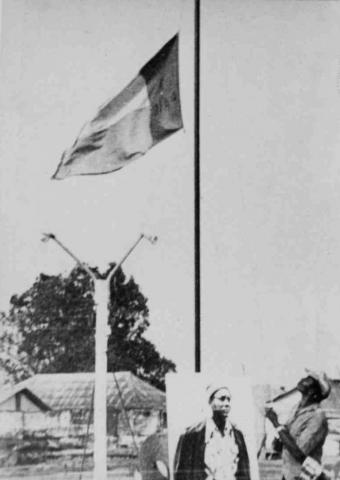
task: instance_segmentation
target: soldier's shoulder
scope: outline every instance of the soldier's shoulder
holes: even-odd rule
[[[320,406],[316,409],[315,414],[319,420],[325,422],[327,421],[327,417],[325,412]]]
[[[191,434],[200,432],[205,428],[206,424],[206,422],[204,421],[199,421],[187,427],[184,433],[185,434]]]

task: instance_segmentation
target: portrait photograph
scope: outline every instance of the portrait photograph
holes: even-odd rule
[[[256,453],[255,424],[255,407],[250,380],[246,378],[223,375],[189,374],[168,374],[166,378],[168,435],[169,443],[169,464],[173,480],[215,479],[259,480]]]

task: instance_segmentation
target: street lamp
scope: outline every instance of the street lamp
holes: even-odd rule
[[[107,400],[107,349],[108,327],[110,296],[110,281],[117,271],[143,238],[154,245],[157,241],[157,237],[148,235],[142,233],[118,263],[109,271],[107,275],[103,275],[91,269],[87,264],[83,262],[72,252],[52,233],[44,233],[41,241],[45,242],[52,240],[56,243],[82,268],[89,274],[93,281],[94,285],[94,298],[96,306],[95,356],[95,384],[94,407],[94,479],[99,480],[107,480],[107,426],[106,422],[107,412],[106,398]]]

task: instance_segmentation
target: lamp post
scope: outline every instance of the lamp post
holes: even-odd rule
[[[94,298],[96,306],[95,354],[95,384],[94,407],[94,480],[107,480],[107,407],[106,403],[107,395],[107,341],[109,333],[108,321],[109,317],[110,291],[110,283],[112,278],[120,267],[141,241],[143,238],[153,244],[157,242],[157,237],[148,236],[142,233],[135,242],[121,259],[107,275],[105,278],[95,273],[87,264],[82,261],[51,233],[45,233],[41,241],[53,240],[56,243],[82,268],[89,274],[93,281],[94,285]]]

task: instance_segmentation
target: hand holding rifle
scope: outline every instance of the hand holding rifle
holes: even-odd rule
[[[308,464],[311,460],[314,464],[312,466],[308,465],[304,468],[313,469],[315,461],[306,455],[298,446],[294,438],[290,434],[287,429],[284,425],[280,425],[277,414],[273,409],[273,408],[269,406],[265,408],[265,415],[271,422],[275,428],[278,434],[283,445],[289,452],[300,464],[305,464],[306,460]],[[327,476],[323,471],[319,475],[315,475],[319,480],[327,480]],[[307,478],[313,478],[313,474],[308,471],[303,473],[306,474],[307,472]]]
[[[275,428],[283,444],[291,454],[299,463],[303,463],[307,457],[297,445],[295,441],[292,437],[287,430],[285,426],[281,425],[278,420],[277,413],[270,407],[266,407],[265,412],[266,417],[269,419]]]

